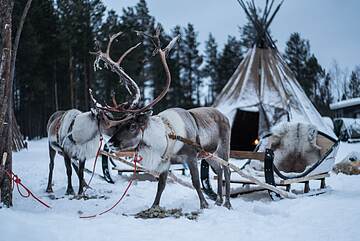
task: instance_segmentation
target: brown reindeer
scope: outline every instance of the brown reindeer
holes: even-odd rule
[[[155,199],[152,206],[159,206],[161,195],[165,187],[169,168],[172,163],[187,163],[190,170],[193,185],[196,190],[200,200],[200,208],[207,208],[208,204],[200,188],[199,174],[197,160],[198,154],[195,148],[180,141],[174,140],[169,137],[171,133],[190,140],[200,145],[203,149],[216,155],[225,160],[229,160],[230,148],[230,127],[228,119],[216,109],[208,107],[197,108],[188,110],[180,108],[170,108],[156,115],[152,115],[151,109],[165,96],[169,89],[171,81],[171,75],[166,60],[166,56],[177,39],[173,39],[165,49],[161,49],[159,37],[161,31],[157,30],[155,36],[150,36],[145,34],[145,36],[150,37],[156,48],[154,52],[158,54],[166,74],[166,80],[165,87],[159,95],[147,105],[141,108],[123,108],[123,104],[114,107],[120,112],[124,113],[126,117],[121,125],[117,125],[115,133],[109,141],[110,148],[117,151],[122,150],[131,150],[136,149],[143,158],[141,163],[146,169],[156,171],[161,173],[159,178],[158,187]],[[218,177],[218,188],[216,205],[222,205],[223,201],[222,186],[223,179],[222,178],[224,173],[226,184],[226,198],[224,206],[231,209],[230,198],[230,171],[228,167],[224,167],[210,159],[208,161],[215,171]],[[102,53],[98,53],[98,58],[108,63],[110,62]]]

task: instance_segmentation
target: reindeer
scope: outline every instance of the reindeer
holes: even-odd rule
[[[116,131],[116,125],[122,123],[115,120],[111,113],[111,108],[103,108],[93,99],[96,108],[84,113],[76,109],[72,109],[67,111],[58,111],[50,116],[47,126],[49,149],[49,155],[50,157],[48,183],[46,192],[53,193],[52,184],[52,180],[54,164],[54,158],[57,152],[64,157],[68,182],[66,195],[74,194],[71,179],[72,172],[71,163],[71,159],[79,160],[79,167],[73,165],[79,179],[79,184],[78,195],[83,194],[83,189],[86,184],[84,180],[84,172],[85,160],[96,157],[96,152],[99,147],[100,141],[100,136],[104,136],[108,140]],[[118,72],[121,83],[125,84],[129,92],[136,94],[125,104],[130,108],[138,104],[140,97],[139,90],[130,89],[132,87],[138,87],[130,83],[132,79],[127,77],[126,73],[120,68],[115,69],[111,68],[112,71]],[[115,62],[108,63],[110,67],[114,64],[119,66],[124,58],[134,49],[139,46],[139,43],[128,50]],[[106,53],[101,53],[105,56],[110,59],[109,55],[112,41],[123,33],[120,32],[110,37]],[[93,97],[91,89],[90,91],[90,97]]]
[[[110,110],[116,110],[125,116],[121,125],[116,125],[116,129],[115,133],[111,138],[108,143],[111,149],[115,151],[136,150],[143,159],[140,163],[147,169],[161,173],[159,177],[157,192],[152,207],[159,206],[161,196],[166,184],[169,168],[172,163],[187,163],[189,167],[193,185],[197,193],[200,200],[200,208],[207,208],[208,204],[200,188],[199,172],[197,163],[198,153],[197,149],[192,146],[170,138],[170,135],[177,135],[197,143],[205,150],[213,153],[219,157],[227,161],[230,154],[230,127],[228,119],[215,108],[207,107],[198,108],[187,110],[180,108],[170,108],[156,115],[152,115],[152,108],[165,96],[169,89],[171,81],[171,75],[166,61],[166,57],[177,39],[177,37],[173,39],[165,49],[161,49],[159,37],[161,31],[157,30],[155,36],[151,36],[141,32],[139,33],[151,38],[155,48],[154,54],[158,54],[166,74],[166,82],[165,87],[159,95],[147,105],[141,108],[134,106],[126,109],[123,104],[113,106]],[[226,184],[225,183],[226,197],[224,206],[230,209],[230,171],[228,167],[224,167],[213,160],[207,159],[210,165],[212,166],[218,177],[218,187],[216,205],[222,205],[223,201],[222,188],[223,180],[222,178],[224,173]],[[101,52],[97,53],[98,61],[101,60],[108,64],[114,62],[107,56]],[[135,85],[133,89],[139,90],[134,80],[130,82]],[[119,68],[118,64],[114,63],[111,68]]]

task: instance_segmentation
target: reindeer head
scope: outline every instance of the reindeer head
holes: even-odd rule
[[[104,128],[104,133],[112,137],[108,142],[109,146],[114,150],[122,150],[133,149],[140,143],[144,129],[146,128],[149,118],[152,113],[152,107],[155,105],[165,96],[169,89],[171,81],[171,75],[166,61],[166,57],[178,39],[178,36],[171,41],[166,48],[161,49],[160,36],[160,30],[157,28],[155,35],[151,36],[142,32],[136,32],[139,34],[150,38],[155,47],[153,54],[158,54],[159,55],[166,74],[166,80],[165,87],[159,95],[155,99],[145,106],[141,108],[138,107],[140,96],[139,88],[135,82],[131,78],[120,66],[121,62],[128,53],[129,53],[140,44],[136,45],[124,53],[116,63],[109,56],[111,42],[121,34],[116,34],[111,37],[109,43],[106,54],[100,51],[96,52],[97,58],[95,62],[95,67],[98,68],[100,59],[105,62],[105,66],[110,67],[113,72],[117,73],[120,77],[121,83],[124,83],[129,93],[134,96],[130,102],[126,102],[118,105],[113,95],[113,106],[102,106],[95,100],[90,92],[91,97],[97,107],[100,111],[100,120],[103,124]],[[113,118],[111,113],[114,112],[121,116],[119,118]]]

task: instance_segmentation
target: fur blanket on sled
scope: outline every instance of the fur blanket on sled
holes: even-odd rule
[[[321,158],[321,154],[320,153],[321,147],[317,145],[317,131],[316,127],[310,124],[294,122],[284,122],[286,123],[281,123],[275,126],[271,129],[272,134],[269,138],[269,146],[274,152],[274,164],[280,171],[300,173],[305,171],[306,167],[310,166]]]

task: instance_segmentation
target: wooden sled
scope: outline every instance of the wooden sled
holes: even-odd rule
[[[251,160],[258,160],[264,163],[263,175],[256,175],[255,178],[275,187],[282,188],[287,192],[292,195],[294,194],[298,196],[318,195],[327,191],[325,179],[330,176],[329,173],[334,163],[339,143],[338,141],[321,132],[318,132],[317,139],[317,144],[322,147],[321,152],[321,159],[317,161],[305,170],[304,172],[296,174],[289,174],[279,171],[273,163],[274,161],[274,155],[272,149],[266,149],[265,152],[257,152],[231,151],[230,157],[236,159],[248,159],[248,162],[239,169],[246,173],[245,167],[249,164]],[[235,197],[239,195],[260,191],[268,191],[272,199],[279,199],[280,195],[272,191],[267,188],[252,181],[247,178],[243,178],[232,171],[231,184],[238,184],[238,186],[234,188],[232,186],[231,196]],[[216,199],[216,194],[211,187],[209,173],[209,165],[205,160],[201,160],[201,180],[203,191],[212,199]],[[320,185],[318,189],[310,189],[310,181],[320,181]],[[300,183],[304,185],[303,191],[292,190],[292,186]]]

